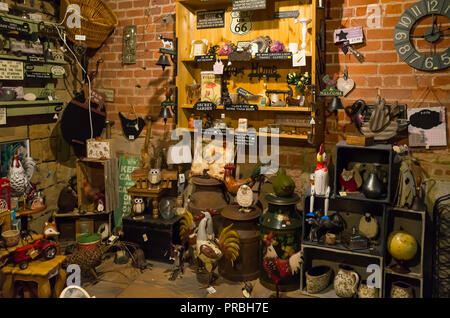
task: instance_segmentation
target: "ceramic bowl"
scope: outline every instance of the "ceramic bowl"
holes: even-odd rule
[[[399,282],[396,282],[392,283],[391,291],[390,296],[391,294],[391,298],[414,298],[414,294],[412,286],[404,282],[397,281]]]
[[[306,273],[306,284],[307,292],[311,294],[319,293],[321,291],[327,288],[330,283],[330,280],[332,272],[331,268],[327,266],[316,266],[309,269]]]
[[[12,247],[18,244],[20,239],[20,231],[16,230],[9,230],[1,233],[2,237],[7,247]]]
[[[368,286],[366,281],[362,281],[358,289],[358,297],[361,298],[379,298],[379,289],[377,288]]]

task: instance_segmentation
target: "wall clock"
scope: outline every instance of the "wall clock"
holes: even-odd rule
[[[403,61],[416,69],[424,71],[434,71],[446,69],[450,66],[450,48],[445,38],[450,36],[449,30],[450,18],[450,0],[423,0],[416,3],[406,10],[399,18],[394,30],[394,44],[397,52]],[[438,16],[444,16],[444,22],[438,23]]]

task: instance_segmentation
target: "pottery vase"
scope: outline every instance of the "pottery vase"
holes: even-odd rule
[[[356,295],[358,287],[359,279],[359,275],[354,271],[352,267],[345,265],[339,265],[339,270],[337,274],[334,279],[334,289],[337,296],[344,298],[350,298]]]
[[[394,282],[392,285],[391,291],[390,296],[391,294],[391,298],[414,298],[412,286],[404,282]]]
[[[327,266],[316,266],[309,269],[306,273],[306,288],[308,293],[313,294],[318,293],[327,288],[330,283],[330,280],[332,272],[331,268]]]
[[[377,199],[381,197],[384,193],[385,191],[383,183],[380,180],[378,176],[377,170],[378,166],[375,166],[375,167],[370,173],[367,179],[364,183],[362,189],[363,194],[368,198],[373,199]]]
[[[366,281],[364,281],[359,285],[358,292],[358,297],[361,298],[379,298],[379,289],[377,288],[368,286]]]

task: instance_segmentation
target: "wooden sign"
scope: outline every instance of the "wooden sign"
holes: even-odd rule
[[[52,74],[49,72],[42,72],[28,71],[25,73],[25,77],[28,79],[52,79]]]
[[[244,111],[249,112],[256,111],[258,110],[258,106],[255,104],[232,104],[230,105],[225,105],[224,108],[225,110],[232,111]]]
[[[250,11],[233,11],[229,13],[231,17],[230,30],[233,34],[236,34],[241,36],[247,34],[251,32],[253,27],[251,19],[252,12]]]
[[[299,15],[299,11],[295,10],[296,11],[285,11],[275,12],[274,14],[274,18],[278,19],[287,18],[297,18]]]
[[[114,102],[115,98],[115,90],[113,89],[100,88],[96,88],[96,92],[97,91],[104,94],[105,96],[105,101],[108,102]]]
[[[202,29],[221,28],[225,26],[225,10],[217,10],[213,11],[203,11],[197,12],[197,29]]]
[[[262,10],[266,9],[266,0],[233,0],[232,3],[232,10],[235,11],[247,11],[258,10]]]
[[[254,96],[255,95],[251,93],[244,89],[240,87],[237,89],[237,93],[242,96],[246,98],[250,98]]]
[[[349,41],[350,44],[354,44],[363,43],[364,40],[363,29],[362,27],[351,27],[353,28],[339,29],[335,30],[334,33],[334,43],[338,43],[342,42]]]
[[[216,59],[214,55],[199,55],[194,57],[195,62],[214,62]]]
[[[0,80],[24,80],[23,63],[19,61],[18,61],[0,60]]]
[[[212,111],[216,109],[217,107],[214,103],[210,102],[204,102],[200,101],[196,103],[195,102],[194,107],[193,105],[194,110],[203,111]]]
[[[270,52],[266,53],[256,53],[255,56],[255,60],[291,60],[292,58],[292,53],[290,52]]]

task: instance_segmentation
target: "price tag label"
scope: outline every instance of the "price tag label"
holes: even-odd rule
[[[84,35],[75,35],[75,40],[84,41],[86,40],[86,36]]]

